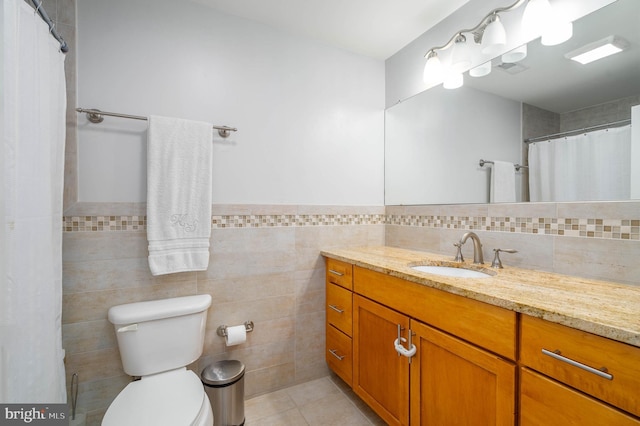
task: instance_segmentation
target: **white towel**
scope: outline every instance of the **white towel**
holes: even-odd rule
[[[513,163],[501,161],[494,161],[491,173],[490,196],[490,203],[507,203],[516,201],[515,182],[515,168]]]
[[[209,241],[211,229],[212,175],[212,124],[166,117],[150,116],[149,121],[147,156],[147,236],[149,244],[149,265],[153,276],[186,271],[199,271],[207,269],[209,261]]]

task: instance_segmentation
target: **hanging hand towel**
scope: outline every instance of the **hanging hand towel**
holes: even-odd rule
[[[165,117],[149,116],[147,164],[147,232],[149,255],[149,265],[153,276],[186,271],[199,271],[207,269],[209,261],[209,241],[211,229],[212,175],[212,124]]]
[[[491,173],[490,196],[490,203],[507,203],[516,201],[515,182],[515,168],[513,163],[501,161],[494,161]]]

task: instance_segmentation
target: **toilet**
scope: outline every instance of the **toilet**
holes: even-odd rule
[[[211,406],[199,376],[185,367],[199,358],[203,350],[207,310],[211,304],[211,295],[198,295],[119,305],[109,308],[108,320],[114,325],[124,370],[128,375],[141,377],[126,386],[118,395],[109,407],[102,421],[102,426],[213,426],[213,416]]]

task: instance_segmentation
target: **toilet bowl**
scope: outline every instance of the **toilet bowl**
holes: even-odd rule
[[[102,426],[183,426],[213,426],[213,416],[210,403],[198,375],[185,367],[199,358],[203,349],[206,314],[212,298],[208,295],[200,295],[115,306],[109,310],[109,319],[114,325],[125,372],[132,376],[139,376],[140,380],[133,381],[122,390],[109,407],[102,421]]]

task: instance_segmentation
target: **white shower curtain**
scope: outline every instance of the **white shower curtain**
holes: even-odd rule
[[[630,165],[631,143],[631,126],[623,126],[540,142],[529,144],[529,167],[530,201],[573,201],[622,200],[630,198]]]
[[[0,206],[2,214],[2,227],[0,234],[0,403],[60,403],[66,401],[64,359],[61,337],[62,274],[61,267],[61,233],[66,99],[65,95],[64,56],[59,50],[59,45],[49,33],[48,27],[23,0],[2,0],[3,9],[2,142],[0,150]]]

